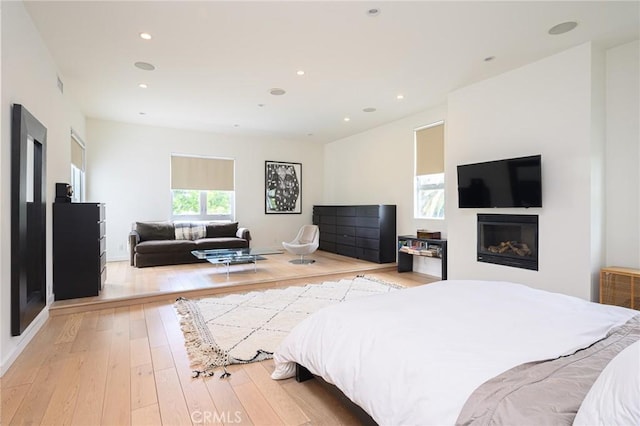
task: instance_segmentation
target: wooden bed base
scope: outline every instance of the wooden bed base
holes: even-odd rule
[[[297,363],[296,364],[296,370],[295,377],[297,382],[303,382],[311,379],[315,376],[307,369],[303,366]]]

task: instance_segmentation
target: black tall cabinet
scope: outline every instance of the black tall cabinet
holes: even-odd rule
[[[60,300],[98,295],[106,279],[106,238],[105,205],[100,203],[69,203],[62,202],[53,204],[53,289],[56,300]]]
[[[388,263],[396,261],[396,205],[358,205],[324,206],[316,205],[313,209],[313,223],[319,226],[320,234],[319,249],[351,257],[379,263]]]

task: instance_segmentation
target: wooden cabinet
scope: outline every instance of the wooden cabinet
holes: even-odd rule
[[[100,203],[61,203],[53,203],[53,288],[55,300],[60,300],[98,295],[106,279],[106,238],[105,205]]]
[[[320,234],[319,249],[351,257],[379,263],[388,263],[396,261],[396,205],[362,205],[340,206],[318,206],[313,207],[313,223],[319,226]]]
[[[600,303],[614,305],[640,310],[640,270],[636,269],[615,267],[602,268],[600,274]]]
[[[447,241],[442,239],[434,239],[420,238],[413,236],[398,236],[398,259],[397,268],[398,272],[409,272],[413,270],[413,256],[418,256],[435,257],[441,259],[441,280],[447,280]]]

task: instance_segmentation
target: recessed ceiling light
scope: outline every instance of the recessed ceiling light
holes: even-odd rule
[[[148,85],[144,83],[141,83],[137,86],[144,89],[148,88]]]
[[[283,89],[279,88],[272,88],[269,93],[272,95],[277,96],[283,95],[287,92]]]
[[[349,122],[350,121],[350,117],[345,117],[344,120],[345,122]]]
[[[402,94],[398,94],[396,97],[396,99],[400,100],[404,99],[404,95]]]
[[[485,57],[484,60],[485,62],[489,62],[494,60],[495,58],[495,56],[487,56],[489,57]]]
[[[372,107],[368,107],[363,109],[363,112],[375,112],[376,110],[377,109]]]
[[[138,68],[146,71],[150,71],[155,70],[155,66],[149,63],[143,62],[136,62],[135,61],[134,66]]]
[[[548,32],[551,35],[559,35],[570,31],[576,28],[578,24],[574,21],[568,21],[556,25],[549,29]]]
[[[372,8],[368,9],[367,12],[366,12],[368,16],[378,16],[380,13],[380,9],[376,8]]]
[[[305,74],[305,71],[303,70],[299,70],[295,73],[300,76],[301,76]]]
[[[151,34],[144,32],[142,32],[139,34],[140,38],[141,38],[145,40],[150,40],[152,38]]]

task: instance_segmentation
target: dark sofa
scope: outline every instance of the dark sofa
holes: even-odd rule
[[[136,222],[129,235],[130,265],[138,267],[143,267],[189,263],[206,262],[193,256],[190,251],[196,250],[233,248],[244,248],[249,247],[251,238],[249,230],[245,228],[239,228],[237,222],[229,223],[196,223],[164,221],[166,222]]]

